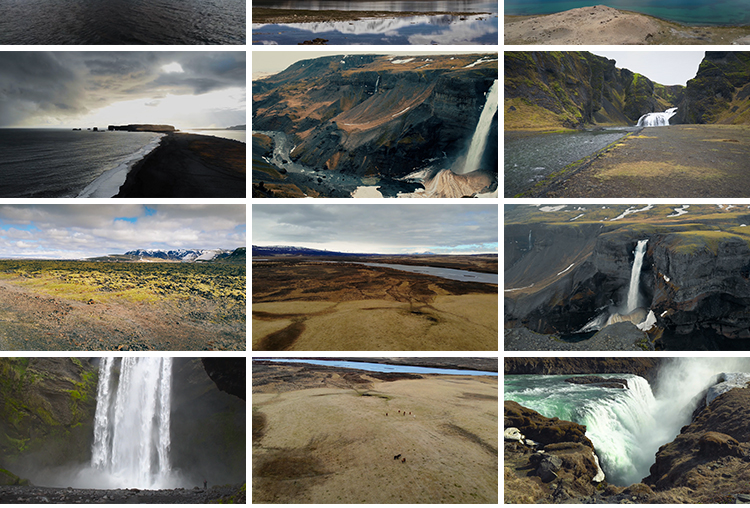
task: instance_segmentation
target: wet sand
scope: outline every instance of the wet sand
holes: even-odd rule
[[[572,197],[619,198],[623,197],[746,198],[750,195],[750,126],[710,125],[676,125],[667,127],[644,128],[638,135],[629,136],[592,160],[573,174],[533,193],[535,197]]]
[[[547,15],[535,16],[505,16],[504,33],[504,44],[536,44],[609,45],[683,45],[706,44],[750,44],[750,27],[687,26],[638,13],[614,9],[603,5],[579,8]]]
[[[119,192],[115,197],[139,198],[144,197],[170,198],[229,197],[244,198],[246,194],[246,144],[237,141],[210,136],[182,133],[170,133],[162,139],[160,145],[132,168]]]

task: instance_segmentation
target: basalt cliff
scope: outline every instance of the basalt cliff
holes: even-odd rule
[[[692,350],[745,348],[750,335],[750,253],[750,211],[745,207],[694,205],[688,208],[666,206],[589,205],[550,207],[519,206],[506,209],[505,236],[505,329],[525,329],[566,338],[620,321],[630,321],[648,334],[648,342],[658,349]],[[641,267],[633,280],[634,252],[637,242],[647,240]],[[630,284],[636,285],[638,309],[625,309]],[[652,321],[644,324],[650,312]]]
[[[612,125],[634,125],[642,115],[652,112],[662,112],[672,107],[679,108],[670,123],[723,123],[732,124],[747,123],[750,117],[750,57],[742,52],[707,52],[694,78],[688,81],[686,86],[676,85],[666,86],[654,82],[646,76],[615,67],[615,61],[586,52],[505,52],[505,129],[542,129],[558,127],[577,128]]]
[[[432,163],[446,169],[455,169],[457,162],[467,151],[486,101],[487,93],[498,78],[497,54],[480,55],[387,56],[369,55],[339,55],[299,61],[280,73],[253,82],[253,131],[283,132],[291,139],[289,159],[313,171],[342,173],[356,177],[401,178]],[[498,155],[496,143],[490,142],[484,151],[480,165],[481,170],[496,181]],[[497,114],[494,114],[488,139],[497,139]]]

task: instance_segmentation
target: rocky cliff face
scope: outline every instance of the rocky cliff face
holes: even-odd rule
[[[571,129],[595,124],[634,125],[643,114],[656,111],[663,111],[677,103],[683,95],[683,87],[660,85],[639,74],[615,67],[615,61],[586,52],[505,52],[505,90],[506,124],[520,128],[533,128],[550,121]]]
[[[76,358],[0,358],[0,466],[21,474],[31,464],[41,468],[70,463],[80,463],[88,460],[93,432],[93,420],[96,402],[97,368],[86,359]]]
[[[688,81],[684,96],[679,103],[679,108],[675,119],[682,123],[702,123],[742,124],[750,122],[750,101],[747,100],[750,95],[750,55],[744,52],[714,52],[708,51],[700,65],[696,77]]]
[[[485,95],[498,76],[496,55],[465,55],[418,57],[355,56],[347,55],[320,58],[298,62],[282,73],[253,83],[253,128],[262,131],[282,131],[293,136],[296,146],[291,153],[291,159],[311,168],[368,176],[402,177],[420,167],[429,159],[455,160],[466,151],[485,102]],[[497,146],[490,142],[484,156],[484,170],[497,174]],[[493,120],[497,133],[497,114]]]
[[[505,229],[505,311],[506,327],[524,326],[541,333],[573,334],[604,311],[621,310],[626,301],[636,242],[648,238],[647,248],[640,274],[639,289],[642,307],[654,311],[657,321],[652,337],[662,335],[662,347],[673,349],[714,348],[713,340],[750,339],[750,239],[738,225],[748,218],[743,214],[728,216],[729,222],[720,224],[707,220],[703,223],[694,214],[690,224],[618,224],[613,222],[508,224]]]

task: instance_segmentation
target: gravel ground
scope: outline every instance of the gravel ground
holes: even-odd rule
[[[204,504],[233,496],[239,491],[239,486],[231,486],[213,487],[205,490],[200,488],[153,490],[127,489],[106,490],[38,487],[26,486],[2,486],[0,490],[0,504],[36,504],[59,503],[69,504],[90,503],[113,504]],[[241,497],[243,504],[245,499]]]
[[[526,328],[505,329],[504,340],[504,351],[641,351],[645,349],[639,344],[648,344],[648,336],[643,332],[639,330],[631,323],[615,323],[606,327],[590,338],[579,342],[566,342],[552,335],[539,334]]]

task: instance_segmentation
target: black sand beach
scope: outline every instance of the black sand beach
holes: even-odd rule
[[[133,167],[116,197],[179,197],[183,198],[204,197],[231,197],[244,198],[246,194],[246,144],[237,141],[215,137],[183,133],[170,133],[162,139],[161,144]]]

